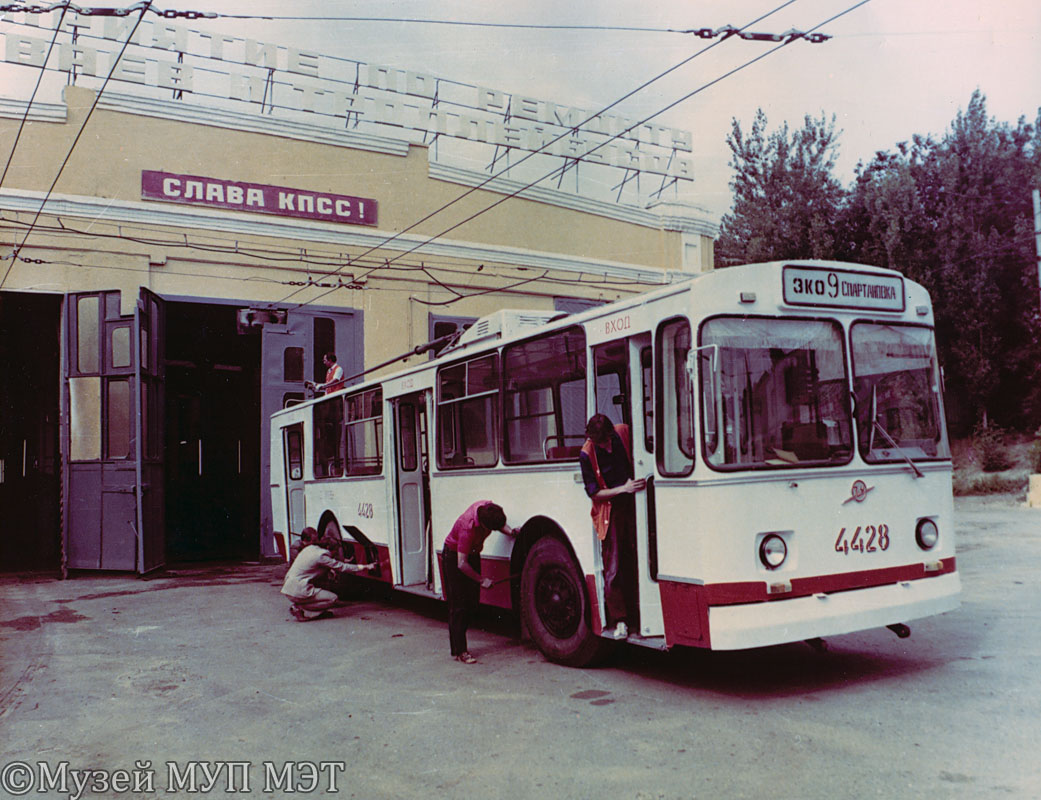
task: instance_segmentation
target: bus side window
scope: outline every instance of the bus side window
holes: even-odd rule
[[[586,420],[585,395],[586,367],[585,333],[583,329],[575,327],[513,345],[504,349],[504,395],[504,460],[509,463],[528,463],[577,459],[579,450],[585,438],[584,429]]]
[[[345,398],[346,412],[345,432],[347,472],[348,476],[381,474],[382,470],[383,411],[382,388],[377,387]]]
[[[303,451],[302,430],[298,427],[294,427],[286,430],[286,436],[285,443],[287,454],[287,461],[289,469],[289,479],[295,481],[302,480],[303,476]]]
[[[628,341],[623,339],[607,343],[593,348],[595,379],[596,412],[607,416],[613,423],[631,425],[631,409],[628,364]]]
[[[660,325],[657,332],[656,363],[656,373],[659,390],[657,394],[657,417],[658,465],[663,475],[680,476],[691,474],[694,463],[694,446],[693,388],[687,369],[687,357],[691,347],[691,334],[689,322],[685,319],[672,319]]]
[[[499,379],[499,358],[496,353],[441,369],[438,374],[438,436],[437,451],[439,469],[474,466],[493,466],[498,460],[497,434]]]
[[[341,398],[336,397],[315,404],[313,415],[314,472],[315,478],[338,477],[343,475],[343,455],[342,451],[343,431],[343,407]]]

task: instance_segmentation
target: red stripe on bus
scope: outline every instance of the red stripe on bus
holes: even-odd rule
[[[512,606],[512,598],[510,574],[510,560],[505,558],[481,558],[481,575],[485,578],[490,578],[495,582],[490,589],[482,589],[480,595],[481,603],[509,610]]]
[[[603,631],[603,627],[601,622],[599,608],[595,577],[594,575],[586,575],[587,590],[590,601],[591,624],[592,630],[595,635],[601,635]]]
[[[389,546],[374,544],[379,566],[379,576],[366,572],[358,573],[358,576],[385,583],[391,583],[391,570]],[[363,545],[357,542],[343,539],[344,556],[348,554],[348,548],[353,549],[354,563],[367,563],[368,556]]]
[[[705,648],[710,647],[708,612],[705,587],[700,585],[659,580],[659,588],[662,604],[665,637],[667,646],[681,645]]]
[[[888,568],[791,579],[791,591],[773,594],[767,594],[768,581],[754,581],[712,584],[705,585],[708,606],[717,606],[767,601],[771,602],[822,593],[830,593],[871,587],[912,580],[917,580],[956,572],[956,559],[952,557],[940,561],[940,570],[926,572],[925,564],[920,563]],[[779,581],[784,575],[778,574]]]
[[[276,531],[274,534],[274,540],[277,551],[282,558],[284,560],[288,561],[288,549],[286,545],[286,539],[284,534]]]
[[[480,596],[480,603],[510,610],[512,609],[512,584],[510,571],[510,560],[503,558],[481,558],[481,575],[485,578],[490,577],[496,583],[489,589],[481,589]],[[436,555],[439,572],[441,577],[442,597],[444,598],[444,584],[443,551],[438,551]]]

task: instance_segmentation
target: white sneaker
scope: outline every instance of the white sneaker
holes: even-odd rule
[[[613,634],[613,638],[617,640],[626,639],[628,636],[628,629],[625,622],[619,622],[615,628]]]

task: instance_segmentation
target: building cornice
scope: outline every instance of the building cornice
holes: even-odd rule
[[[64,123],[67,119],[67,106],[63,103],[59,104],[35,102],[29,107],[28,102],[9,98],[0,97],[0,117],[17,119],[21,120],[24,116],[26,121],[57,122]]]
[[[708,212],[696,206],[676,203],[655,203],[645,208],[605,201],[543,187],[535,186],[529,187],[525,182],[503,177],[488,178],[485,174],[441,163],[431,162],[429,168],[429,176],[434,179],[472,187],[480,186],[490,191],[511,195],[540,203],[597,215],[614,220],[656,229],[697,233],[715,238],[717,227],[710,221]],[[661,213],[657,208],[668,208],[668,214]]]
[[[98,103],[100,110],[277,137],[403,157],[407,155],[411,144],[406,140],[306,124],[283,118],[105,91]],[[719,230],[706,211],[695,205],[673,201],[657,201],[645,208],[602,200],[541,186],[527,187],[526,182],[504,177],[489,179],[486,173],[437,162],[428,162],[428,176],[433,179],[473,188],[479,186],[489,191],[508,195],[512,194],[542,204],[591,214],[613,220],[655,229],[697,234],[715,238]],[[44,121],[64,122],[67,115],[65,104],[43,104],[33,102],[28,119]],[[21,118],[25,113],[27,102],[0,98],[0,116]]]
[[[365,249],[378,248],[393,251],[409,251],[418,256],[454,258],[478,262],[487,261],[530,268],[625,279],[635,283],[661,285],[687,278],[682,272],[661,270],[613,261],[605,261],[504,246],[481,244],[441,238],[427,243],[426,237],[406,234],[397,235],[391,244],[383,244],[394,234],[390,232],[317,221],[306,222],[266,215],[261,216],[215,209],[68,195],[50,194],[43,212],[48,215],[99,222],[166,226],[204,232],[220,232],[242,236],[261,236]],[[6,189],[0,189],[0,210],[36,214],[45,197],[44,193]],[[172,241],[171,247],[182,246]]]

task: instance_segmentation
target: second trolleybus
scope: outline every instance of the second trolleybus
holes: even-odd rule
[[[479,498],[498,502],[519,534],[515,539],[493,532],[482,554],[482,574],[497,581],[480,595],[483,603],[518,612],[533,642],[549,659],[574,666],[603,655],[607,642],[601,562],[578,461],[587,418],[597,411],[631,427],[634,473],[648,482],[636,496],[639,601],[628,642],[664,650],[677,645],[726,650],[767,646],[886,626],[905,636],[908,621],[954,609],[961,590],[955,555],[950,454],[929,296],[923,287],[892,270],[837,262],[788,261],[723,268],[653,292],[561,318],[546,312],[499,312],[479,320],[434,359],[279,411],[271,417],[271,485],[275,543],[286,555],[306,525],[344,541],[346,557],[379,564],[369,578],[421,596],[442,597],[440,561],[443,542],[457,516]]]

